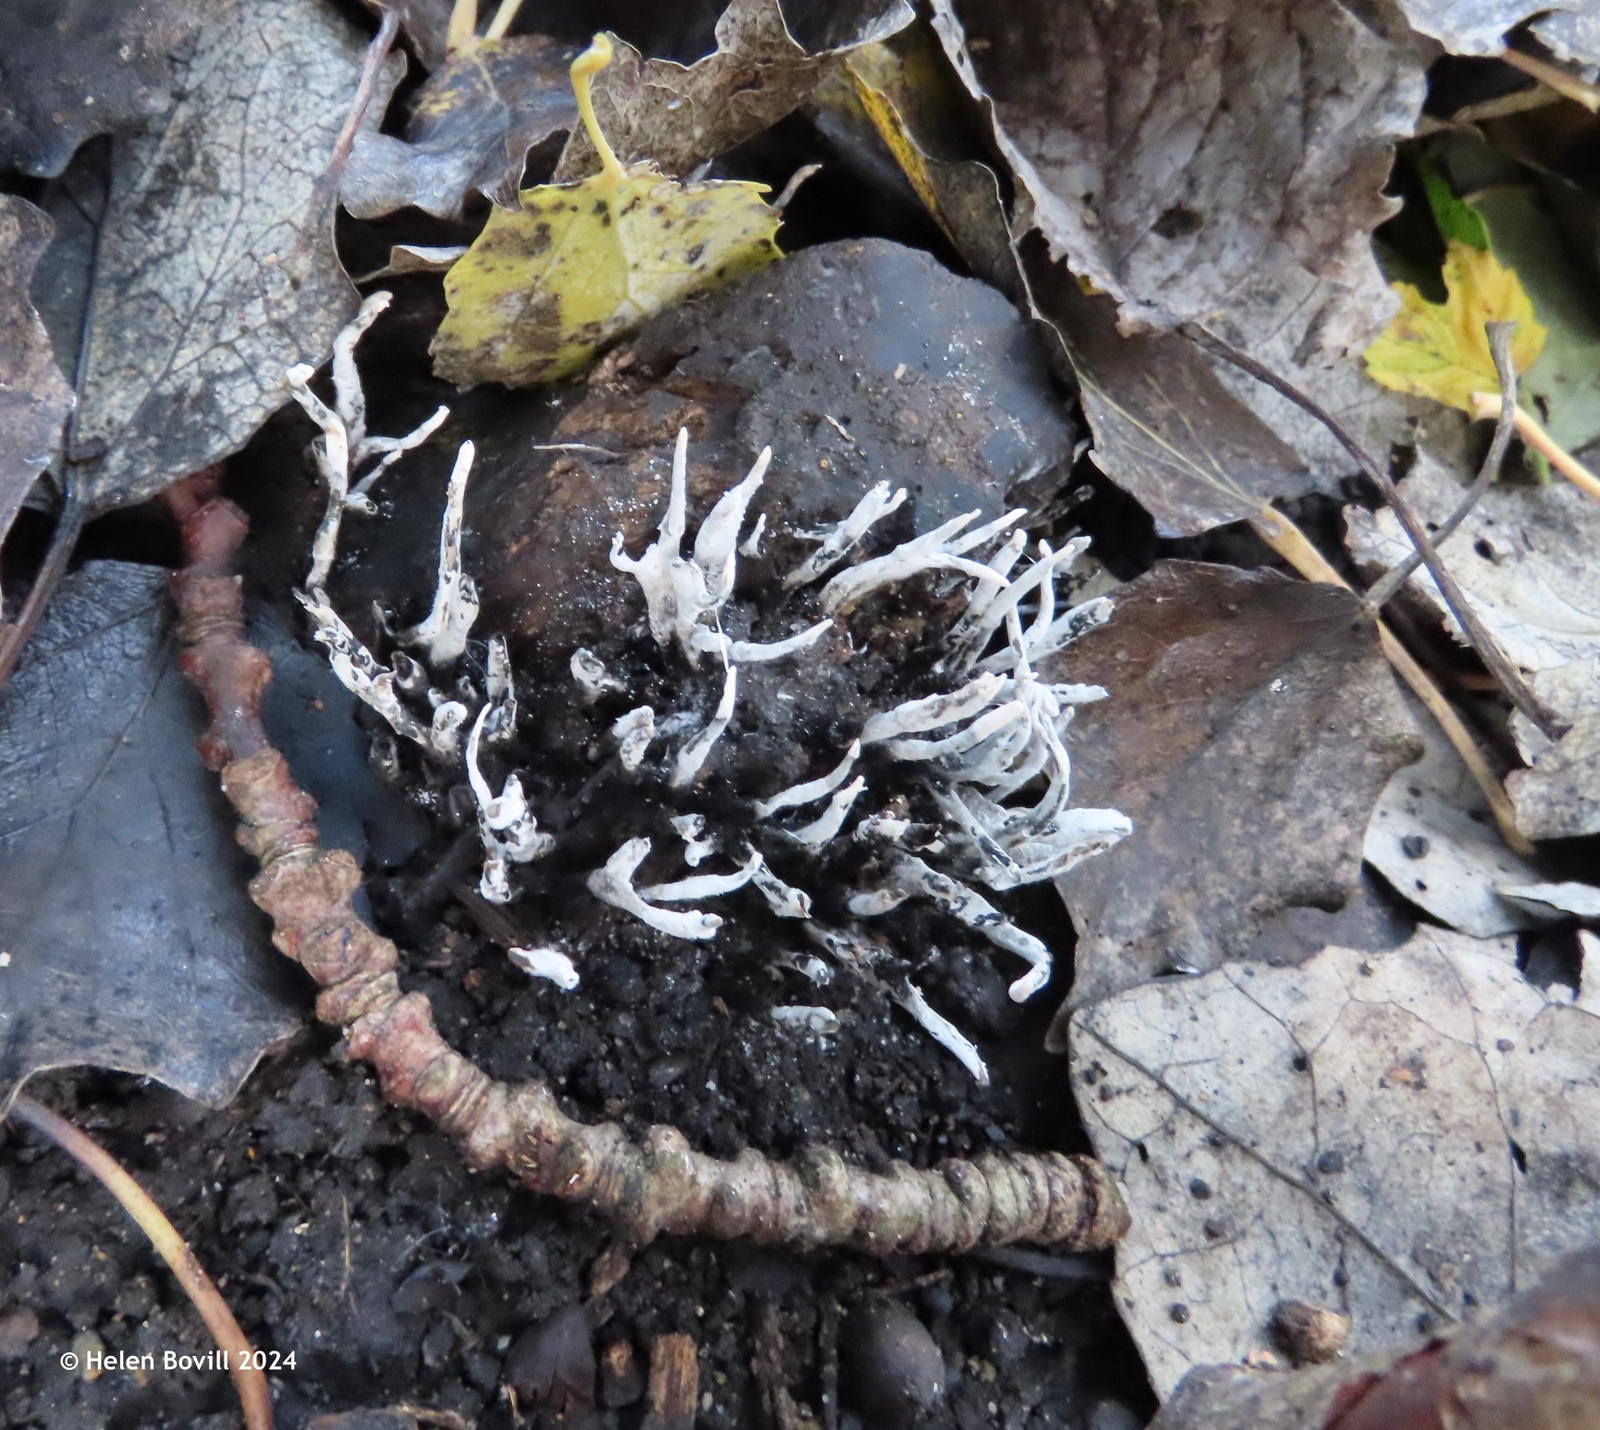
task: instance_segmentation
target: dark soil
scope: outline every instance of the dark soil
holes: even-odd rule
[[[585,1311],[575,1373],[570,1333],[558,1377],[593,1383],[580,1351],[629,1342],[642,1369],[652,1336],[684,1331],[700,1348],[701,1427],[770,1425],[756,1371],[758,1325],[777,1307],[785,1388],[820,1426],[888,1425],[895,1367],[877,1339],[842,1334],[852,1314],[890,1297],[930,1330],[944,1361],[945,1391],[921,1422],[930,1426],[1108,1427],[1140,1424],[1149,1407],[1138,1362],[1115,1317],[1099,1259],[1027,1255],[878,1259],[665,1241],[636,1253],[619,1283],[591,1298],[590,1269],[611,1243],[604,1223],[467,1171],[449,1141],[382,1104],[372,1081],[319,1029],[268,1059],[228,1111],[207,1112],[156,1085],[103,1074],[51,1075],[31,1091],[93,1133],[139,1178],[189,1240],[257,1347],[281,1357],[272,1381],[279,1426],[294,1430],[326,1411],[398,1404],[452,1412],[485,1429],[533,1422],[537,1406],[513,1403],[502,1378],[537,1379],[539,1352],[518,1339],[575,1304]],[[443,1027],[498,1076],[548,1075],[583,1115],[675,1121],[697,1144],[726,1155],[747,1144],[782,1155],[810,1135],[873,1162],[891,1154],[922,1163],[995,1143],[1075,1147],[1075,1123],[1059,1063],[1000,1068],[987,1096],[896,1017],[864,1010],[824,1047],[721,1010],[692,970],[610,960],[573,996],[530,983],[450,918],[413,964],[411,982],[431,993]],[[0,1422],[13,1427],[234,1426],[239,1411],[225,1374],[164,1368],[164,1355],[203,1355],[212,1345],[196,1314],[142,1235],[101,1188],[31,1133],[0,1134]],[[638,1426],[645,1412],[638,1386],[602,1376],[597,1408],[571,1407],[566,1425]],[[153,1370],[65,1371],[61,1356],[98,1350],[155,1358]],[[972,977],[999,978],[979,954]],[[1015,1042],[1037,1048],[1038,1028]]]

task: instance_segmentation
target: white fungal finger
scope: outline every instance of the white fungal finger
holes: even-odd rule
[[[900,507],[908,497],[907,489],[901,487],[891,495],[889,482],[881,481],[867,492],[848,516],[825,534],[820,547],[783,580],[785,589],[794,589],[817,579],[844,558],[874,524]]]
[[[757,818],[763,820],[784,809],[802,806],[831,794],[848,778],[861,752],[862,742],[858,739],[851,744],[841,762],[826,775],[783,789],[767,799],[754,801],[753,805]]]
[[[605,692],[620,692],[626,689],[625,683],[609,673],[602,660],[590,650],[580,647],[573,652],[569,662],[569,670],[583,694],[583,703],[587,705],[595,703]]]
[[[429,663],[435,667],[456,661],[464,651],[468,634],[478,614],[479,602],[475,585],[461,570],[461,534],[466,486],[475,455],[474,443],[463,441],[448,484],[441,530],[437,585],[432,609],[422,622],[399,635],[402,644],[425,647]]]
[[[718,631],[699,629],[694,632],[692,642],[696,650],[720,654],[724,661],[739,664],[765,662],[783,658],[810,647],[832,628],[833,620],[823,620],[781,641],[765,643],[732,640]]]
[[[705,816],[698,814],[671,817],[669,822],[685,843],[685,862],[691,867],[696,867],[719,846],[716,837],[705,838]]]
[[[554,838],[538,829],[537,820],[527,805],[519,777],[509,775],[499,796],[494,795],[479,762],[484,731],[491,707],[485,704],[479,712],[467,741],[465,762],[469,785],[478,808],[480,836],[485,847],[485,860],[479,886],[480,895],[492,903],[507,903],[512,897],[508,865],[529,862],[545,855],[554,847]]]
[[[484,738],[492,742],[507,741],[514,737],[518,708],[507,642],[501,635],[489,639],[486,672],[486,694],[490,703],[490,713],[485,723]]]
[[[783,1028],[802,1030],[824,1036],[836,1034],[840,1027],[840,1020],[834,1011],[825,1007],[804,1005],[779,1005],[770,1009],[770,1017]]]
[[[752,559],[760,557],[760,545],[766,529],[767,519],[766,513],[759,513],[755,525],[746,539],[738,548],[739,554]]]
[[[680,751],[676,758],[671,783],[674,788],[682,788],[691,783],[704,765],[713,746],[731,720],[736,697],[738,666],[730,666],[726,673],[722,695],[712,719],[692,741]]]
[[[759,860],[752,878],[752,884],[762,895],[775,915],[782,918],[810,919],[812,904],[810,895],[784,882],[757,853],[754,857]]]
[[[1053,963],[1048,945],[1014,924],[977,892],[913,856],[904,856],[890,871],[891,885],[929,899],[943,911],[979,933],[990,942],[1028,961],[1031,970],[1012,984],[1009,993],[1013,1001],[1024,1001],[1049,983]]]
[[[648,886],[639,890],[642,897],[650,901],[670,903],[692,901],[703,898],[718,897],[735,891],[748,885],[763,861],[760,853],[752,853],[746,864],[736,871],[720,875],[710,874],[698,875],[673,882]]]
[[[346,431],[353,452],[362,456],[366,437],[366,404],[363,387],[354,358],[355,347],[372,323],[391,305],[392,293],[380,290],[372,293],[363,300],[356,315],[333,339],[332,370],[338,414]]]
[[[397,692],[395,673],[381,666],[331,607],[321,590],[309,595],[301,591],[295,594],[314,621],[313,638],[328,648],[331,671],[341,684],[378,713],[396,733],[426,747],[431,745],[431,733],[402,703]]]
[[[758,456],[748,475],[738,484],[724,492],[702,524],[694,545],[694,560],[703,573],[706,588],[714,606],[720,606],[733,591],[736,566],[736,545],[749,503],[762,483],[772,457],[772,449],[766,446]]]
[[[864,745],[900,736],[962,722],[986,708],[1005,692],[1005,678],[997,674],[984,674],[956,690],[910,701],[870,717],[862,728],[860,739]]]
[[[827,810],[817,819],[797,830],[789,831],[790,837],[799,843],[814,848],[819,848],[831,841],[839,832],[855,801],[865,788],[865,778],[857,777],[854,781],[834,795]]]
[[[976,1046],[969,1040],[949,1021],[932,1009],[917,986],[906,981],[895,999],[929,1035],[933,1040],[957,1058],[980,1086],[988,1086],[990,1081],[989,1072]]]
[[[597,898],[632,915],[649,926],[670,936],[695,941],[712,939],[723,922],[719,916],[696,910],[669,910],[656,907],[648,903],[633,886],[632,877],[651,849],[651,840],[640,837],[628,841],[614,853],[603,868],[592,872],[585,881],[589,891]]]
[[[570,957],[560,950],[549,947],[524,948],[511,946],[508,950],[508,956],[514,964],[532,977],[550,981],[564,991],[571,992],[580,985],[579,973]]]
[[[1028,714],[1026,707],[1018,700],[984,712],[954,734],[936,740],[898,739],[887,743],[886,750],[890,758],[900,761],[925,761],[958,754],[971,749],[1001,730],[1020,722],[1027,726]]]
[[[618,756],[625,770],[632,771],[639,767],[657,733],[654,710],[649,706],[641,706],[629,711],[612,724],[610,733],[618,741]]]

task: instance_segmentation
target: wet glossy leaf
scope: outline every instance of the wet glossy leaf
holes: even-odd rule
[[[200,699],[178,670],[162,571],[99,561],[66,578],[0,702],[0,1088],[0,1099],[35,1070],[87,1064],[149,1075],[201,1101],[225,1105],[265,1048],[298,1028],[308,1002],[294,969],[271,947],[267,922],[245,893],[253,866],[232,839],[236,819],[193,747],[206,722]],[[262,706],[269,735],[321,806],[319,821],[325,843],[389,863],[406,858],[424,834],[419,815],[368,770],[365,737],[352,719],[353,702],[316,655],[302,650],[272,613],[256,613],[251,637],[273,657],[275,672]]]
[[[193,748],[204,722],[165,630],[164,575],[148,567],[96,562],[66,579],[0,702],[0,850],[6,872],[0,899],[0,946],[8,955],[0,972],[0,1097],[37,1070],[90,1064],[155,1077],[201,1101],[225,1105],[265,1049],[298,1027],[304,1005],[268,940],[267,922],[247,898],[248,862],[231,839],[234,820]]]

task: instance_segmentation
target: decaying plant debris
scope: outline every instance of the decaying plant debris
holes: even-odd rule
[[[565,1],[29,1],[0,79],[0,675],[0,881],[0,1095],[31,1094],[0,1139],[0,1418],[26,1427],[209,1422],[238,1412],[218,1367],[144,1373],[206,1327],[278,1361],[238,1380],[250,1426],[808,1426],[1160,1425],[1587,1424],[1594,1367],[1596,888],[1597,497],[1600,41],[1581,6],[1341,4],[718,0],[671,7]],[[132,1184],[57,1115],[79,1122],[169,1213],[139,1212],[180,1281],[21,1122],[79,1150],[133,1206]]]

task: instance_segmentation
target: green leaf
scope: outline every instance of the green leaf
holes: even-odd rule
[[[1472,204],[1456,196],[1448,180],[1426,156],[1419,153],[1415,158],[1436,226],[1447,243],[1454,241],[1481,251],[1488,251],[1492,248],[1489,231],[1482,216]]]

